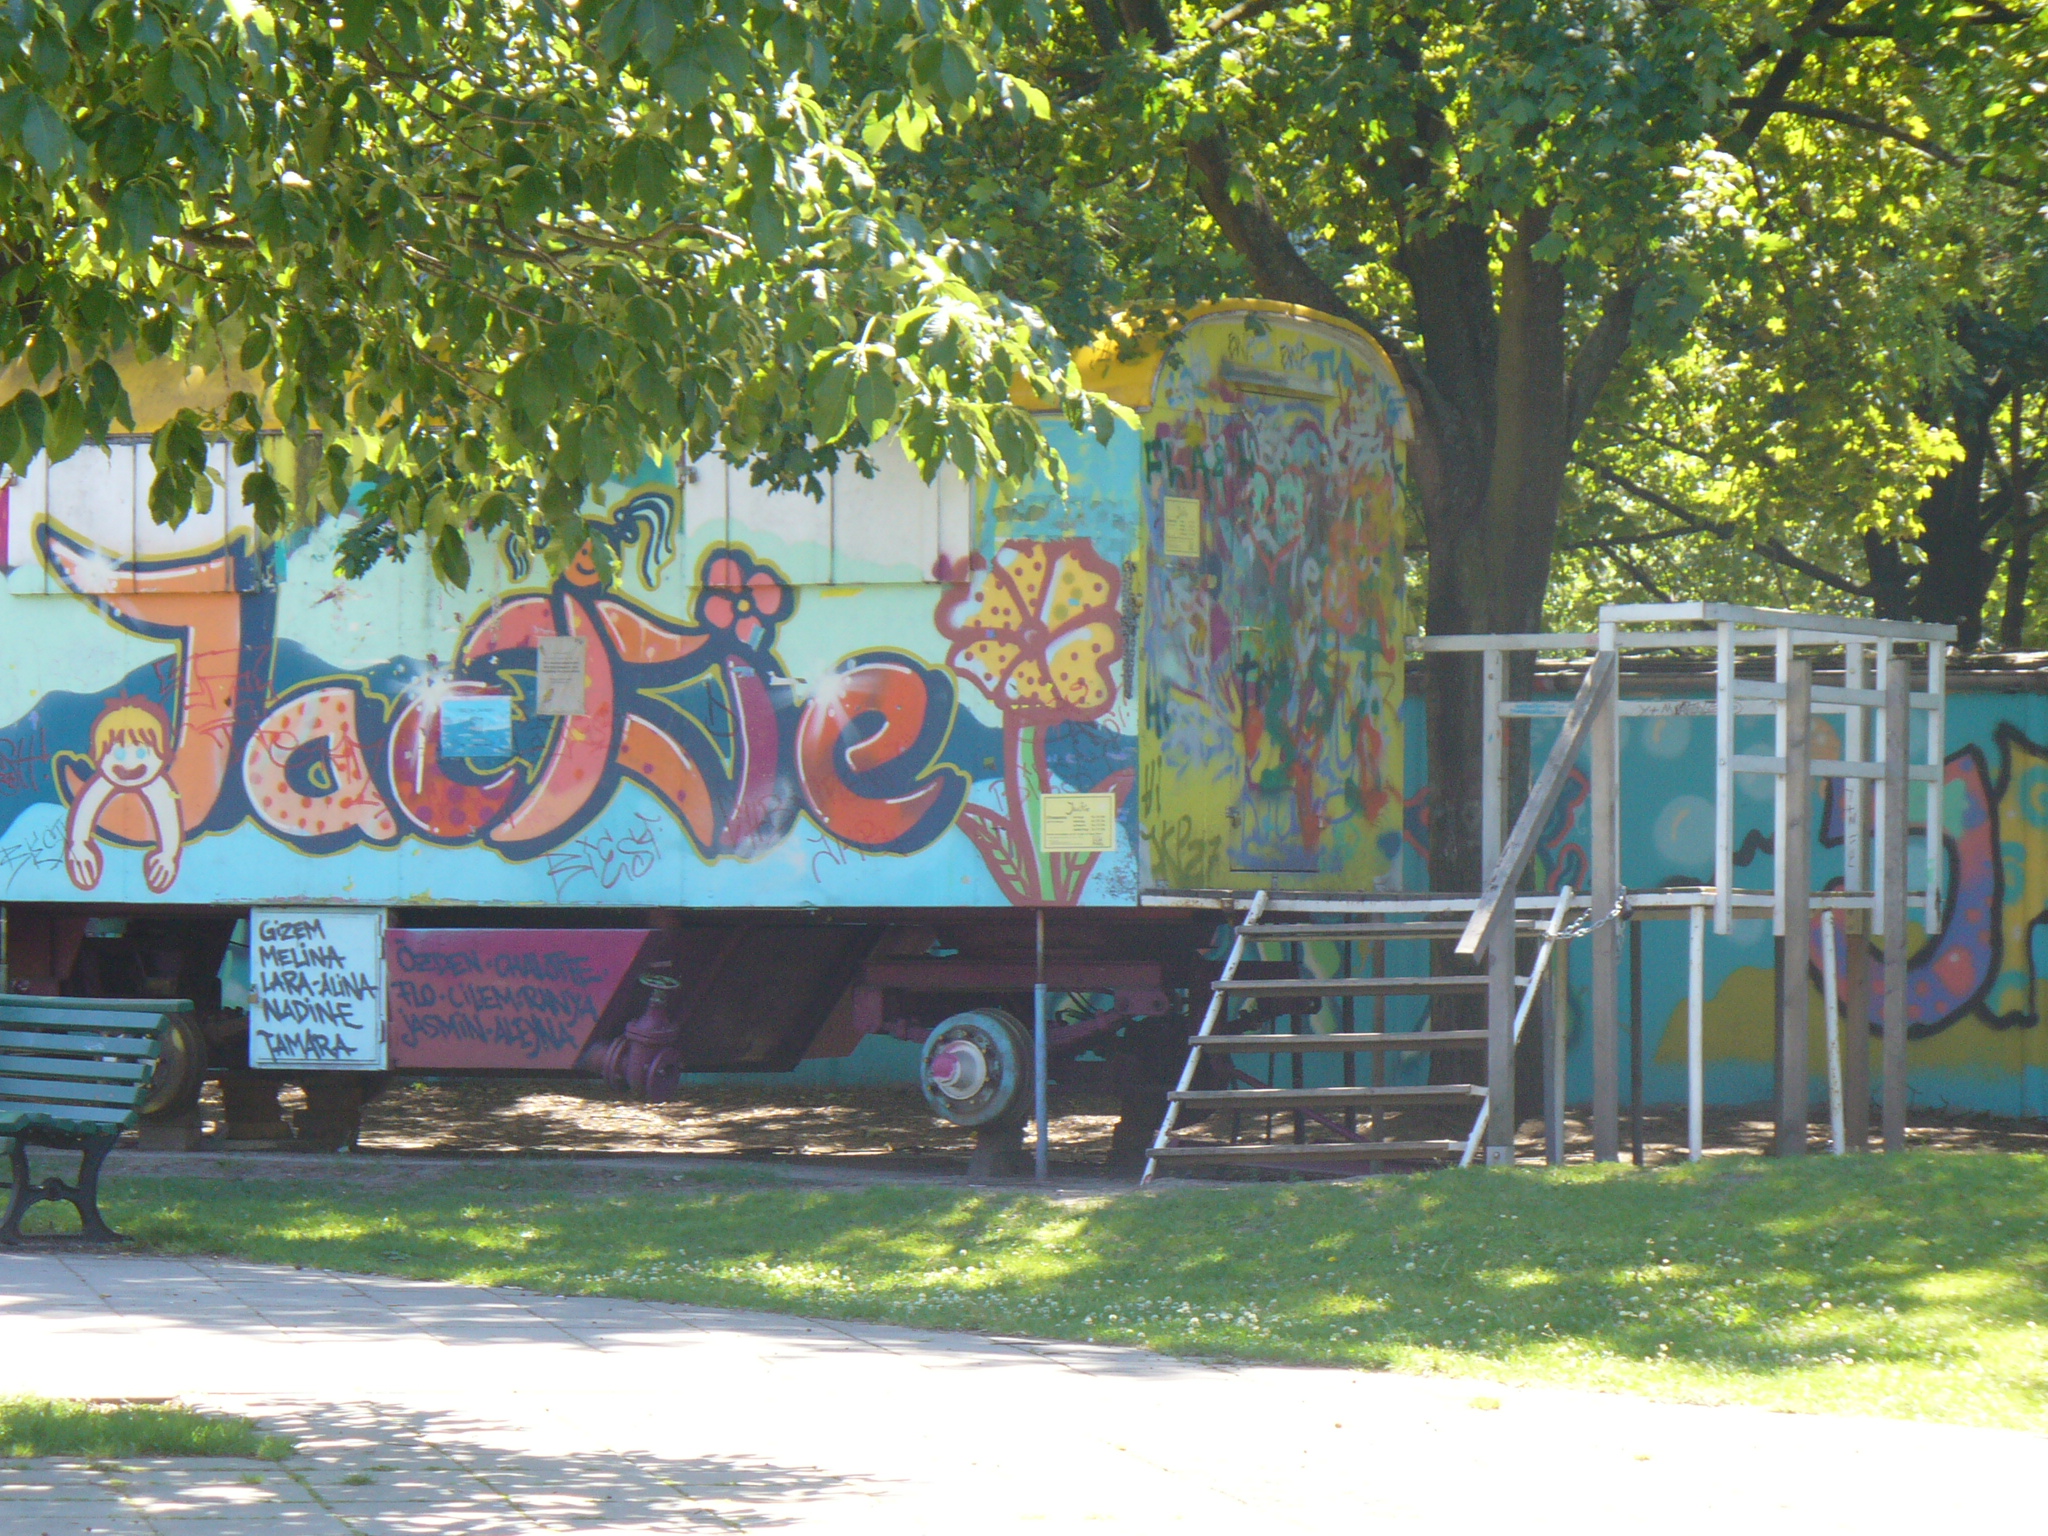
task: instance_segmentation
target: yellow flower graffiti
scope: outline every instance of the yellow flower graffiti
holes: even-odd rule
[[[1098,855],[1044,852],[1035,831],[1049,780],[1044,731],[1057,723],[1094,721],[1115,701],[1115,669],[1124,651],[1119,611],[1120,573],[1083,540],[1009,541],[956,592],[941,603],[935,622],[951,644],[947,662],[1003,711],[1005,809],[966,806],[959,822],[1009,900],[1023,904],[1076,903]],[[1131,774],[1115,773],[1091,789],[1117,795],[1120,809],[1131,788]]]
[[[992,563],[972,576],[965,595],[941,608],[937,626],[954,643],[948,659],[955,671],[975,684],[1006,713],[1051,720],[1089,720],[1106,711],[1114,696],[1113,668],[1123,652],[1117,605],[1120,574],[1080,540],[1054,542],[1009,541],[999,549]]]

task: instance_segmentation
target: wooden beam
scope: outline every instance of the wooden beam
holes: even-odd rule
[[[1850,1152],[1867,1150],[1870,1126],[1871,1093],[1869,1008],[1871,999],[1869,925],[1863,912],[1845,911],[1837,914],[1843,926],[1846,955],[1842,1034],[1845,1143]]]
[[[1485,1159],[1487,1166],[1512,1166],[1518,1120],[1515,1086],[1516,942],[1511,909],[1501,909],[1488,943],[1487,997],[1488,1019],[1488,1121]],[[1530,986],[1541,986],[1541,979],[1532,976]]]
[[[1494,864],[1456,948],[1459,955],[1476,956],[1502,908],[1513,911],[1515,888],[1575,763],[1582,739],[1605,700],[1610,720],[1619,653],[1602,650],[1583,679],[1546,762],[1523,807],[1498,861]]]
[[[1595,1161],[1612,1162],[1619,1160],[1618,1100],[1619,975],[1618,924],[1607,920],[1619,894],[1618,797],[1618,728],[1613,689],[1605,692],[1591,724],[1591,816],[1590,843],[1592,916],[1598,924],[1591,936],[1592,961],[1591,1000],[1592,1113]]]
[[[1562,941],[1554,946],[1549,976],[1531,984],[1545,985],[1541,1018],[1543,1038],[1545,1148],[1547,1164],[1560,1167],[1565,1159],[1564,1125],[1569,994],[1570,943]]]
[[[1909,943],[1907,918],[1908,765],[1910,746],[1910,662],[1895,656],[1889,660],[1883,722],[1886,774],[1882,782],[1883,851],[1880,894],[1885,942],[1883,969],[1882,1121],[1884,1150],[1902,1153],[1904,1146]],[[1931,805],[1939,806],[1939,796],[1930,796]]]
[[[1787,665],[1781,836],[1776,852],[1784,920],[1783,957],[1777,1039],[1777,1109],[1774,1150],[1780,1157],[1797,1157],[1805,1153],[1809,1119],[1809,950],[1811,939],[1811,660],[1795,657]]]

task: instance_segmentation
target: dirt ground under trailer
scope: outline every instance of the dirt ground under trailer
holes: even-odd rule
[[[358,1153],[454,1156],[525,1154],[590,1156],[655,1154],[764,1160],[899,1173],[964,1173],[976,1136],[936,1119],[914,1087],[802,1088],[792,1085],[693,1086],[671,1103],[652,1104],[620,1098],[604,1085],[580,1081],[446,1080],[395,1084],[363,1108]],[[1113,1095],[1052,1091],[1052,1156],[1063,1177],[1128,1177],[1106,1168],[1118,1107]],[[1917,1112],[1909,1120],[1909,1143],[1915,1147],[2048,1152],[2048,1122]],[[1706,1139],[1710,1155],[1761,1155],[1769,1146],[1773,1128],[1764,1106],[1709,1110]],[[1646,1163],[1661,1164],[1684,1160],[1684,1112],[1676,1107],[1646,1109],[1642,1126]],[[228,1141],[216,1085],[209,1084],[201,1106],[203,1151],[288,1151],[290,1141]],[[1591,1126],[1581,1113],[1567,1120],[1569,1154],[1575,1161],[1591,1157]],[[1521,1157],[1532,1163],[1541,1159],[1540,1127],[1533,1119],[1522,1126]],[[287,1123],[304,1110],[304,1094],[289,1086],[280,1097]],[[1817,1116],[1810,1145],[1826,1150],[1825,1115]],[[1624,1114],[1623,1153],[1628,1155],[1631,1130]],[[1276,1138],[1289,1135],[1284,1119],[1273,1128]]]

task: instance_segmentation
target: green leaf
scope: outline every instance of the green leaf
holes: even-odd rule
[[[471,573],[469,552],[460,530],[451,524],[443,527],[433,546],[433,562],[438,575],[459,589],[467,587]]]
[[[76,136],[44,98],[36,95],[27,102],[20,129],[23,142],[44,172],[53,177],[67,176],[83,160],[83,148]]]
[[[14,398],[9,407],[17,422],[21,434],[24,458],[15,462],[16,472],[20,473],[25,467],[26,459],[43,450],[47,416],[42,398],[31,390],[22,390]]]
[[[45,401],[50,406],[44,437],[44,446],[52,462],[61,462],[70,458],[82,444],[86,429],[85,404],[74,385],[58,391],[53,402]]]
[[[939,78],[947,95],[956,102],[965,101],[974,95],[978,82],[972,59],[965,48],[953,39],[946,39],[941,48]]]
[[[854,389],[856,378],[854,369],[844,357],[831,360],[814,372],[811,415],[814,434],[821,442],[836,442],[853,419]]]

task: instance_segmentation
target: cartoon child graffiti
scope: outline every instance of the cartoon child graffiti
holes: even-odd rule
[[[91,753],[95,771],[77,797],[67,823],[66,867],[74,884],[85,891],[95,888],[103,871],[103,857],[95,839],[96,826],[108,805],[122,796],[138,796],[155,830],[157,847],[144,858],[144,876],[149,889],[156,894],[167,890],[176,879],[182,850],[182,826],[177,794],[165,776],[170,750],[170,725],[162,709],[147,700],[117,697],[102,710],[91,731]]]

